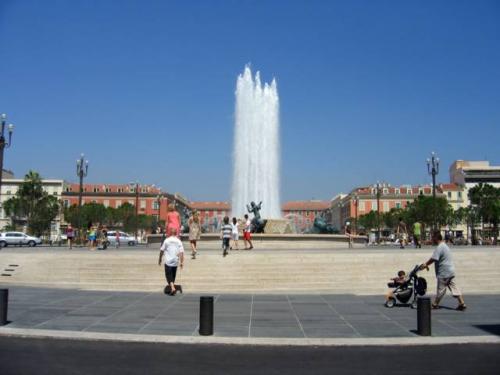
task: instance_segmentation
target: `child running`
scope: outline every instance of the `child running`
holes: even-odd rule
[[[228,253],[228,251],[230,243],[232,232],[232,227],[229,223],[229,217],[225,216],[223,220],[223,224],[221,228],[221,233],[223,252],[223,257],[225,257]]]

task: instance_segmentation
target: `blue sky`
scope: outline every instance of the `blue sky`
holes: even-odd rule
[[[6,151],[5,166],[21,176],[32,168],[46,177],[75,181],[75,161],[82,151],[90,161],[88,182],[130,182],[155,183],[172,192],[179,191],[194,200],[229,200],[231,181],[235,79],[248,62],[267,82],[276,76],[280,98],[281,125],[282,199],[328,199],[337,193],[382,179],[393,184],[430,182],[424,160],[435,150],[443,162],[438,181],[448,181],[448,166],[456,159],[486,159],[500,165],[500,2],[496,1],[242,1],[116,1],[68,0],[64,1],[0,0],[0,108],[16,126],[12,147]]]

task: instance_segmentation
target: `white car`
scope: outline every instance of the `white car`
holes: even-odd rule
[[[5,247],[9,245],[16,245],[20,246],[25,245],[33,247],[42,243],[42,241],[40,238],[31,236],[26,234],[22,232],[2,232],[0,235],[0,247]]]
[[[132,236],[127,233],[119,231],[119,241],[120,245],[124,245],[126,244],[130,246],[134,246],[138,243],[136,237]],[[116,231],[108,231],[107,233],[107,237],[109,245],[110,246],[115,246],[116,244]]]

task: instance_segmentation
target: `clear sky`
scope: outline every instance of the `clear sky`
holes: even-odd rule
[[[435,150],[443,161],[439,181],[448,181],[448,167],[455,159],[486,159],[500,165],[500,1],[459,1],[322,1],[242,0],[212,1],[0,0],[0,108],[16,126],[12,147],[5,152],[5,166],[21,178],[30,168],[40,172],[45,177],[76,181],[75,161],[82,151],[90,161],[88,182],[154,183],[171,192],[180,192],[193,200],[229,200],[231,182],[235,79],[248,62],[267,81],[277,78],[281,116],[282,200],[326,199],[357,186],[383,180],[393,184],[430,182],[424,159]]]

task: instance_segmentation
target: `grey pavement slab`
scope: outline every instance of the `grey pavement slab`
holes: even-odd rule
[[[303,295],[283,294],[275,295],[224,294],[215,296],[214,313],[214,335],[222,337],[311,338],[338,338],[415,337],[417,325],[417,311],[407,307],[384,308],[382,296],[333,295],[329,294]],[[157,335],[198,336],[199,294],[180,294],[173,297],[158,293],[115,292],[17,287],[10,286],[9,293],[8,327],[18,328],[140,334]],[[443,300],[443,308],[432,312],[432,336],[472,336],[491,335],[500,336],[500,295],[472,295],[467,297],[468,310],[464,312],[454,310],[456,302],[448,297]]]

